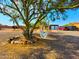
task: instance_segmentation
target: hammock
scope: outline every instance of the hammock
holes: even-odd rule
[[[40,32],[40,36],[43,40],[44,39],[47,37],[49,28],[48,31],[45,27],[44,29],[41,29]]]
[[[48,33],[44,31],[40,31],[40,36],[43,40],[44,39],[46,38]]]

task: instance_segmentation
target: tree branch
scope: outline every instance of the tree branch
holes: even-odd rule
[[[2,3],[0,3],[3,7],[4,6],[8,7],[17,11],[17,9],[16,8],[9,5],[5,5]]]
[[[79,4],[71,6],[61,7],[56,7],[59,9],[69,9],[78,8],[79,6]]]
[[[32,33],[36,26],[38,22],[42,21],[47,15],[48,14],[43,15],[41,14],[36,22],[33,27],[31,31],[31,33]]]
[[[8,16],[13,19],[18,27],[19,27],[23,30],[24,30],[23,27],[20,27],[19,23],[15,20],[16,19],[12,17],[14,16],[10,16],[12,15],[6,12],[3,12],[1,8],[0,9],[1,9],[0,13],[1,13]]]
[[[24,22],[26,26],[28,26],[26,20],[25,21],[24,17],[21,12],[17,5],[14,1],[15,0],[11,0],[11,2],[13,2],[17,9],[19,13],[23,19],[23,23]]]

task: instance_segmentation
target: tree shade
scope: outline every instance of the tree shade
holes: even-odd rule
[[[65,19],[66,18],[65,11],[71,9],[78,8],[79,6],[79,1],[77,0],[0,0],[0,13],[1,13],[10,17],[13,21],[14,22],[15,22],[17,26],[20,26],[19,22],[22,22],[23,23],[25,27],[20,28],[24,31],[23,36],[24,34],[25,38],[31,40],[29,41],[33,41],[32,38],[32,34],[34,30],[38,23],[45,19],[49,18],[51,18],[49,19],[53,21],[61,18]],[[33,21],[34,21],[34,22],[30,28],[30,26]]]

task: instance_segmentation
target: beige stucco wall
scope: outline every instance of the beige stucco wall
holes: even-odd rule
[[[77,26],[75,27],[79,28],[79,23],[72,23],[69,25],[73,26]]]

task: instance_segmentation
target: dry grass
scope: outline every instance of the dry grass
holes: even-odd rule
[[[79,59],[79,31],[51,31],[49,36],[45,39],[44,40],[40,40],[37,42],[33,44],[25,44],[27,45],[19,44],[9,44],[5,43],[7,44],[3,43],[1,45],[1,41],[0,44],[0,59]],[[12,30],[13,31],[0,31],[0,40],[2,41],[6,41],[6,37],[7,38],[11,35],[18,34],[16,35],[21,34],[21,31],[19,31],[19,33],[17,29],[16,32]]]
[[[16,30],[12,29],[3,29],[1,30],[0,31],[1,32],[22,32],[22,30],[20,29],[14,29]]]
[[[0,59],[33,59],[31,58],[36,59],[56,59],[56,55],[55,51],[50,51],[49,53],[50,48],[43,42],[39,41],[39,42],[32,44],[25,44],[27,45],[19,44],[8,44],[1,46],[0,51]]]

